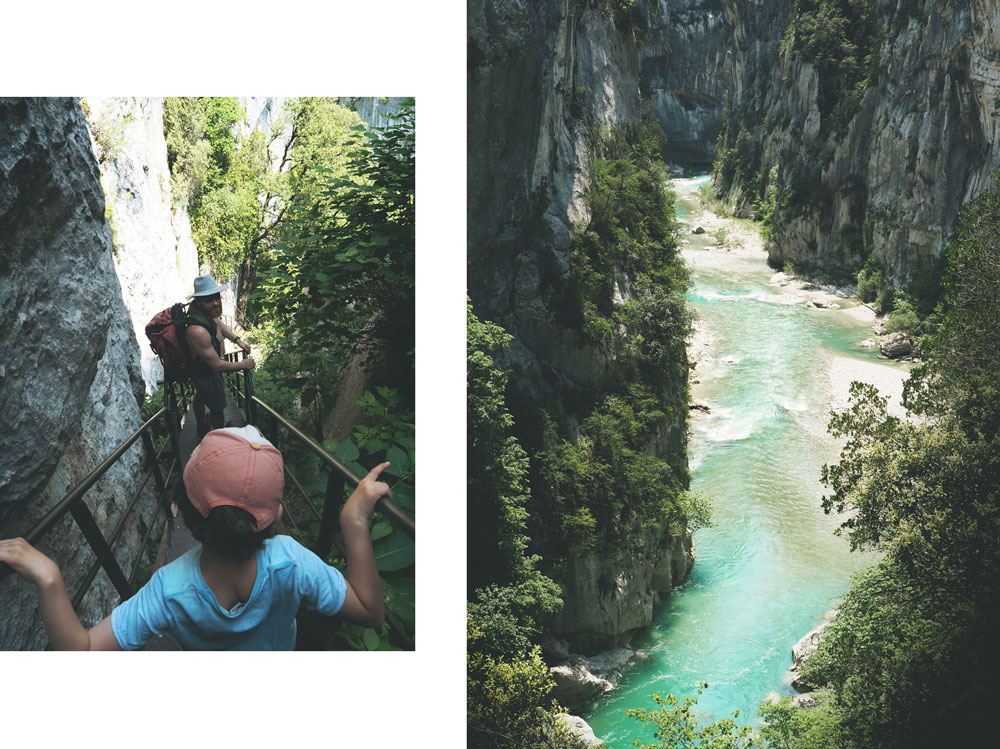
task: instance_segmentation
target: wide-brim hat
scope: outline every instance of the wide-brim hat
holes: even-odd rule
[[[204,275],[194,278],[194,293],[186,297],[190,300],[196,297],[212,295],[228,288],[229,284],[223,285],[219,285],[211,275]]]

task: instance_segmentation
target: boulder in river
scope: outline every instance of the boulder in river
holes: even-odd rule
[[[614,687],[621,675],[621,671],[636,654],[632,649],[623,647],[605,651],[589,657],[576,654],[570,654],[565,662],[549,669],[555,685],[552,695],[560,704],[569,709],[581,708],[591,704]]]
[[[552,697],[569,709],[574,709],[586,706],[594,702],[614,686],[611,682],[590,672],[585,663],[580,661],[575,661],[550,668],[550,674],[554,683]]]
[[[700,225],[696,225],[696,226],[692,228],[691,233],[694,234],[701,234],[705,233],[706,230]]]
[[[912,354],[915,346],[915,340],[910,336],[901,332],[896,332],[882,339],[880,343],[880,349],[881,353],[891,359],[901,358]]]
[[[595,747],[601,747],[606,745],[595,734],[593,730],[587,722],[581,717],[565,713],[560,713],[557,718],[562,721],[578,739],[588,746]]]

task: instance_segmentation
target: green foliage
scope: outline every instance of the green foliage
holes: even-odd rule
[[[665,528],[684,521],[680,498],[687,485],[687,474],[663,459],[646,454],[644,450],[655,417],[649,412],[639,412],[623,398],[609,395],[602,406],[583,421],[577,441],[565,440],[538,456],[542,481],[541,491],[548,500],[540,513],[550,534],[550,544],[561,550],[592,546],[600,541],[621,545],[631,543],[637,529],[650,521]]]
[[[889,333],[902,332],[913,335],[917,333],[920,326],[919,316],[911,300],[907,295],[901,293],[894,295],[892,311],[886,322],[885,331]]]
[[[819,77],[819,108],[821,116],[821,131],[825,133],[842,131],[856,113],[863,93],[877,75],[879,48],[886,34],[879,21],[877,0],[796,0],[792,19],[786,31],[783,46],[784,51],[799,54],[815,68]]]
[[[467,654],[467,711],[468,747],[475,749],[532,749],[539,747],[583,749],[582,745],[558,718],[559,708],[548,696],[553,684],[537,646],[524,656],[508,660],[472,650]],[[468,626],[470,643],[478,640],[478,632],[471,619]]]
[[[904,398],[918,411],[932,415],[953,413],[967,431],[989,438],[1000,432],[1000,309],[997,290],[1000,285],[1000,192],[994,187],[980,194],[961,214],[955,233],[955,238],[945,252],[946,271],[942,285],[945,300],[927,327],[939,326],[938,332],[928,340],[924,350],[925,364],[913,372],[904,392]]]
[[[411,514],[415,511],[415,434],[412,411],[403,409],[401,394],[390,388],[378,388],[376,393],[366,392],[358,404],[362,410],[361,420],[355,427],[353,439],[340,442],[326,440],[322,446],[360,477],[372,467],[387,460],[392,464],[383,473],[380,479],[390,484],[393,502]],[[376,562],[386,596],[386,606],[407,628],[412,638],[414,623],[414,578],[415,546],[410,538],[376,513],[371,520],[371,535]],[[282,444],[286,466],[300,478],[304,488],[313,492],[313,501],[322,506],[327,479],[326,469],[320,470],[315,456]],[[367,628],[344,625],[332,635],[329,645],[332,649],[394,649],[387,626],[377,633]],[[327,561],[342,569],[345,562],[335,550]]]
[[[666,171],[658,157],[662,146],[662,132],[648,118],[631,140],[617,128],[600,139],[599,147],[605,158],[594,158],[590,165],[591,182],[585,197],[590,213],[590,221],[574,233],[570,257],[575,313],[570,315],[590,339],[608,344],[614,328],[615,290],[619,275],[629,276],[636,286],[683,290],[688,276],[679,257],[674,214],[674,194],[666,183]]]
[[[838,733],[838,726],[835,715],[830,704],[830,695],[828,690],[819,690],[811,693],[817,703],[806,709],[794,706],[790,698],[786,696],[776,701],[768,701],[759,706],[758,715],[764,722],[759,728],[759,734],[765,745],[777,749],[827,749],[842,745]]]
[[[402,392],[412,391],[414,331],[414,118],[412,105],[406,105],[386,128],[372,130],[355,125],[345,147],[348,155],[343,174],[317,165],[316,183],[303,189],[310,199],[289,204],[267,256],[261,258],[257,288],[251,297],[260,317],[268,321],[278,348],[292,357],[291,366],[313,383],[302,393],[306,399],[327,399],[345,361],[377,352],[382,379],[397,384]]]
[[[884,273],[879,263],[874,257],[870,257],[865,263],[861,270],[857,274],[858,285],[857,286],[857,293],[858,297],[861,301],[869,303],[875,301],[878,295],[884,287]]]
[[[121,112],[116,112],[114,104],[109,104],[91,124],[91,131],[96,143],[99,161],[102,165],[115,162],[126,144],[125,132],[128,126],[134,119],[134,110],[131,105]],[[89,111],[88,105],[85,111]]]
[[[515,586],[519,614],[527,621],[556,610],[561,604],[558,585],[536,570],[539,556],[529,554],[527,529],[529,493],[527,483],[528,457],[511,433],[513,419],[506,407],[504,396],[508,375],[495,364],[512,338],[493,323],[479,321],[474,315],[470,303],[467,314],[467,498],[469,547],[467,566],[469,592],[490,584]]]
[[[202,259],[210,263],[216,277],[230,278],[243,262],[250,246],[260,229],[261,216],[260,195],[265,192],[270,172],[266,146],[259,134],[241,143],[234,130],[243,117],[237,99],[221,97],[189,97],[164,99],[164,128],[171,174],[171,185],[175,206],[186,207],[191,220],[192,234]]]
[[[882,314],[892,313],[895,303],[895,288],[890,285],[882,288],[877,297],[875,305],[878,311]]]
[[[662,697],[659,693],[652,696],[656,709],[638,708],[625,710],[628,716],[641,722],[644,727],[654,728],[657,743],[643,743],[638,739],[632,743],[641,749],[675,749],[679,747],[698,747],[702,749],[734,749],[753,746],[756,741],[752,727],[738,725],[734,720],[739,717],[739,711],[734,712],[732,718],[725,718],[703,727],[699,725],[693,709],[698,703],[697,697],[678,698],[672,694]],[[708,683],[701,683],[697,689],[698,696],[708,687]]]
[[[720,198],[714,186],[710,184],[703,184],[698,189],[698,196],[700,204],[705,210],[711,211],[720,216],[729,217],[733,214]]]
[[[831,709],[839,734],[838,745],[848,747],[973,745],[992,730],[990,711],[1000,682],[1000,649],[994,636],[1000,621],[1000,427],[998,323],[1000,319],[998,244],[999,195],[991,189],[975,200],[963,214],[947,256],[944,302],[934,314],[936,330],[927,334],[925,363],[913,372],[904,389],[904,402],[920,420],[904,420],[887,414],[886,401],[870,386],[853,383],[851,406],[831,419],[831,433],[847,439],[838,464],[824,467],[823,480],[833,493],[824,499],[824,509],[847,513],[841,529],[849,534],[852,547],[871,546],[884,553],[883,561],[860,576],[852,585],[815,656],[808,661],[803,673],[810,682],[830,685]],[[899,314],[915,314],[914,305],[904,296],[896,307]]]
[[[681,494],[678,499],[678,503],[686,520],[685,525],[692,533],[703,528],[713,527],[713,502],[708,496],[701,493],[688,491]]]

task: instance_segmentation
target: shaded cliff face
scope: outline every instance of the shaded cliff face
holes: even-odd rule
[[[598,11],[586,11],[579,17],[568,14],[566,2],[547,2],[527,5],[509,0],[472,2],[469,9],[468,164],[468,289],[477,316],[499,323],[516,337],[508,353],[512,362],[532,374],[537,396],[563,400],[582,391],[599,391],[614,373],[610,351],[581,340],[579,334],[558,321],[554,310],[570,282],[568,250],[571,226],[587,217],[583,197],[588,181],[586,128],[593,125],[606,127],[639,120],[638,58],[634,38],[621,34]]]
[[[961,205],[984,189],[990,174],[1000,166],[1000,129],[997,124],[1000,76],[1000,10],[988,0],[956,4],[938,0],[884,0],[876,6],[881,31],[872,75],[853,116],[844,128],[829,127],[820,110],[821,75],[801,56],[778,50],[790,4],[726,2],[727,15],[734,19],[737,49],[730,72],[731,128],[751,127],[760,167],[740,173],[730,186],[730,196],[738,205],[746,199],[748,183],[774,170],[777,186],[792,196],[792,205],[779,216],[768,249],[773,265],[787,261],[806,268],[837,273],[854,270],[869,254],[878,259],[897,285],[907,282],[922,262],[937,256],[947,243]]]
[[[564,607],[549,629],[550,634],[568,638],[577,648],[593,652],[630,643],[633,637],[651,624],[654,606],[685,580],[693,565],[695,557],[690,534],[685,531],[669,534],[650,529],[636,534],[636,547],[613,554],[590,552],[568,559],[568,569],[563,579]]]
[[[139,402],[144,390],[137,346],[112,261],[112,245],[98,169],[79,102],[72,99],[0,99],[0,348],[3,352],[0,404],[4,427],[0,432],[0,527],[5,538],[22,534],[141,425]],[[0,583],[4,614],[0,619],[0,649],[39,648],[45,644],[34,589],[14,575]],[[134,448],[88,492],[86,502],[107,534],[138,487],[140,450]],[[39,548],[59,563],[72,596],[94,557],[67,516]],[[100,574],[80,610],[85,626],[95,624],[117,601],[117,594]],[[134,515],[115,547],[119,560],[132,560],[140,540],[140,524]],[[147,488],[138,503],[138,514],[149,520],[156,497]]]
[[[666,137],[668,153],[672,159],[708,167],[714,158],[716,140],[721,129],[723,104],[726,88],[725,66],[731,51],[733,30],[719,0],[671,0],[650,11],[647,39],[640,46],[641,82],[643,99],[651,103]]]
[[[641,121],[639,45],[631,27],[618,28],[600,9],[571,12],[570,3],[553,0],[531,3],[514,0],[473,0],[468,7],[468,290],[476,316],[498,323],[514,336],[505,363],[515,369],[518,393],[509,406],[522,429],[536,406],[544,404],[565,415],[568,432],[602,394],[610,390],[618,371],[614,347],[593,342],[565,323],[557,311],[571,284],[569,253],[572,229],[589,218],[584,196],[589,183],[590,132]],[[577,647],[591,649],[616,643],[650,622],[657,580],[678,581],[670,561],[674,540],[664,533],[642,540],[647,553],[639,560],[615,553],[593,554],[572,562],[562,580],[566,611],[555,629]],[[684,423],[662,423],[649,450],[684,464]],[[618,304],[628,298],[629,279],[618,271],[616,292]],[[685,383],[672,383],[669,398],[684,397]],[[606,580],[628,581],[607,587]]]

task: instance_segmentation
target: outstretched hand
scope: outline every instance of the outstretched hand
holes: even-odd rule
[[[383,462],[369,471],[369,472],[359,483],[345,505],[341,513],[341,522],[353,519],[363,520],[366,524],[374,511],[375,505],[379,498],[385,496],[392,499],[391,489],[388,484],[377,479],[380,475],[391,463]]]
[[[0,562],[6,563],[18,574],[29,582],[39,587],[43,587],[56,581],[62,576],[57,564],[22,538],[0,540]]]

